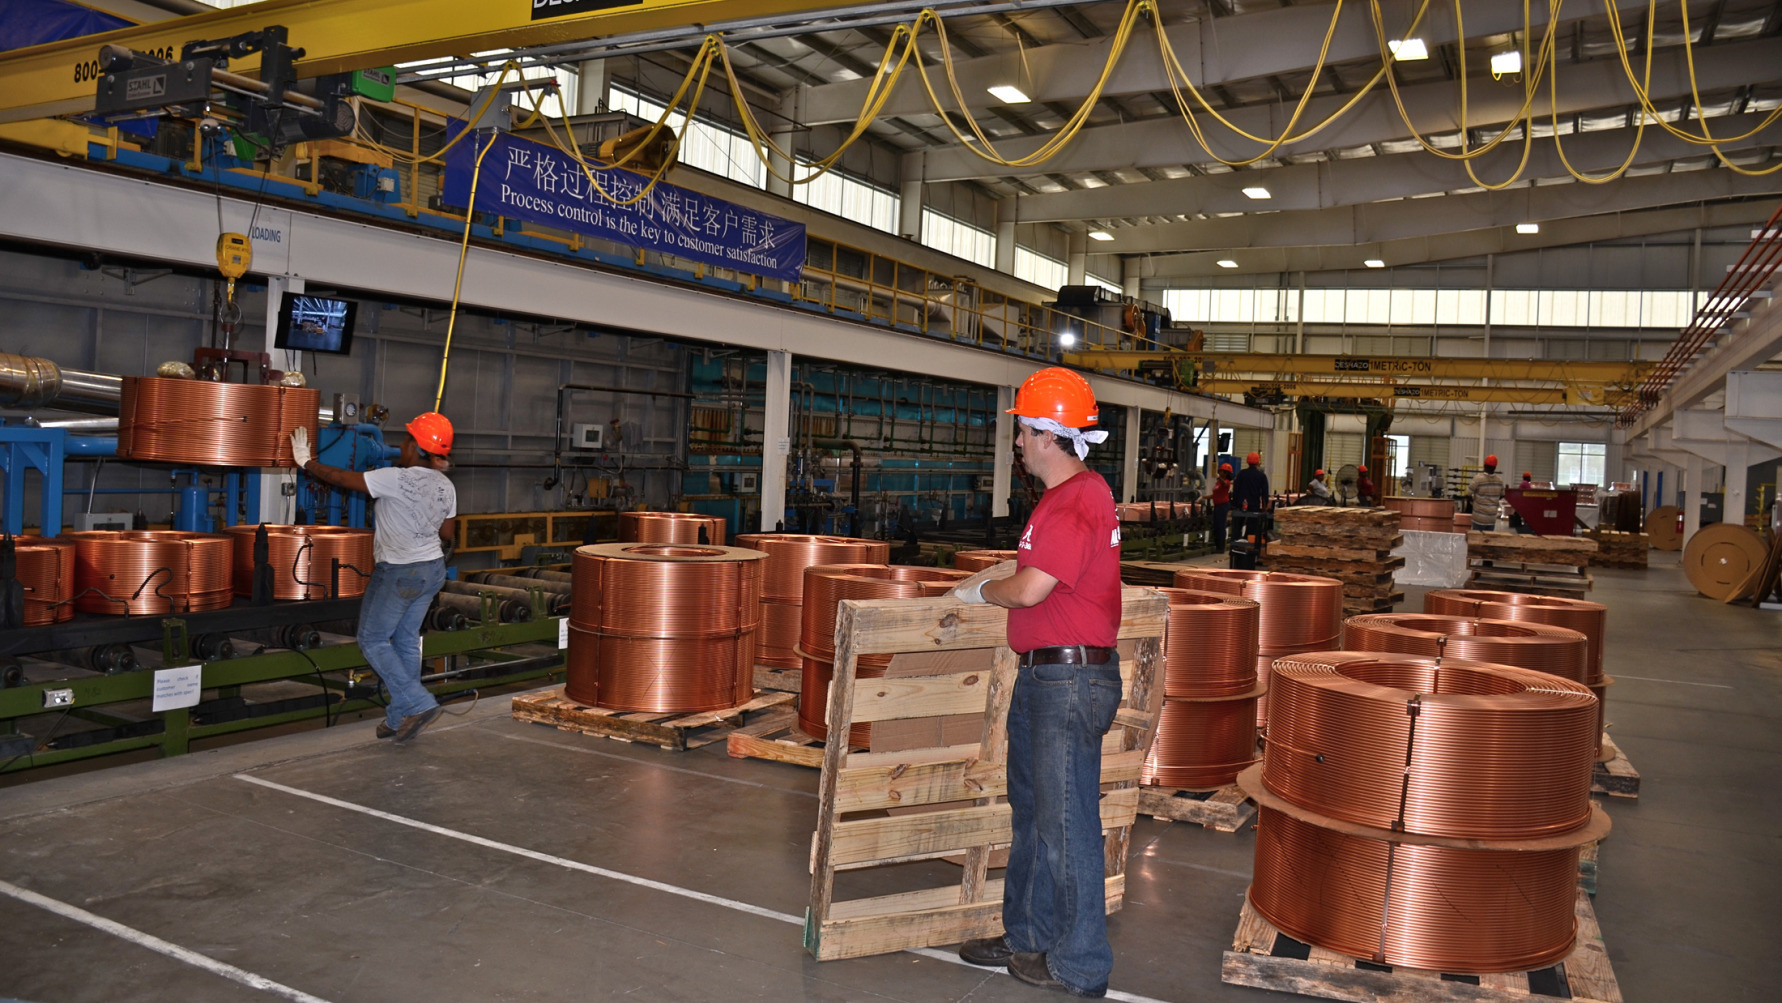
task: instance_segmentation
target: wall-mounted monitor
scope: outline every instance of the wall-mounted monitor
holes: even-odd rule
[[[286,293],[281,304],[274,344],[276,349],[337,354],[350,354],[357,304],[348,300]]]

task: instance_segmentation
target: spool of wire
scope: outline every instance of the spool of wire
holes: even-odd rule
[[[1404,530],[1438,532],[1453,532],[1454,502],[1448,499],[1437,499],[1394,496],[1388,496],[1382,500],[1384,508],[1402,513],[1400,527]]]
[[[1241,596],[1260,604],[1257,667],[1258,683],[1271,689],[1269,671],[1276,658],[1307,652],[1336,650],[1340,644],[1342,613],[1342,583],[1335,579],[1288,573],[1226,569],[1184,569],[1175,574],[1175,586],[1181,588]],[[1267,724],[1269,698],[1265,694],[1257,701],[1257,722],[1260,727]]]
[[[680,512],[630,511],[619,513],[619,535],[623,542],[679,543],[717,546],[725,546],[726,520],[721,517]]]
[[[641,543],[618,543],[578,547],[575,553],[566,692],[571,700],[613,710],[687,714],[741,705],[752,697],[764,553],[740,548]]]
[[[1227,784],[1256,759],[1256,718],[1259,603],[1241,597],[1176,588],[1159,589],[1169,600],[1169,615],[1164,642],[1165,696],[1154,740],[1141,773],[1141,783],[1181,788],[1216,788]]]
[[[1225,786],[1257,759],[1257,730],[1254,697],[1209,701],[1164,699],[1152,745],[1141,772],[1141,783],[1181,789],[1207,789]]]
[[[1012,550],[973,550],[956,552],[953,556],[953,565],[955,569],[974,573],[1017,558],[1017,552]]]
[[[153,377],[123,377],[120,403],[117,456],[127,459],[213,466],[293,466],[289,434],[298,427],[306,428],[315,443],[320,394],[314,389]]]
[[[1343,625],[1343,650],[1420,655],[1433,658],[1440,655],[1516,666],[1559,676],[1582,684],[1587,681],[1587,638],[1577,631],[1533,622],[1519,622],[1429,614],[1385,613],[1351,616]]]
[[[348,527],[309,525],[267,525],[268,561],[273,573],[273,598],[279,600],[329,599],[333,575],[333,560],[339,559],[338,597],[362,596],[374,566],[373,531]],[[232,543],[233,588],[236,595],[251,596],[254,570],[253,552],[258,526],[234,526],[225,530]]]
[[[761,664],[783,668],[800,668],[802,661],[796,651],[802,628],[802,609],[805,569],[812,566],[842,564],[882,564],[889,559],[889,542],[846,537],[794,534],[740,534],[735,541],[735,545],[767,553],[762,592],[762,624],[758,659]]]
[[[943,595],[968,574],[957,570],[926,567],[857,564],[816,566],[805,569],[803,616],[799,652],[802,664],[799,728],[817,739],[828,738],[826,718],[829,688],[833,673],[835,627],[839,601],[929,597]],[[857,657],[856,678],[882,677],[890,665],[891,655],[864,655]],[[852,726],[848,740],[853,746],[870,747],[870,723]]]
[[[82,612],[141,615],[204,611],[228,606],[233,600],[232,566],[233,546],[228,536],[174,531],[92,531],[67,534],[76,544],[75,607]]]
[[[74,616],[75,608],[70,601],[76,590],[77,547],[73,541],[64,536],[56,538],[26,537],[15,538],[16,574],[24,593],[23,623],[29,627],[66,621]]]

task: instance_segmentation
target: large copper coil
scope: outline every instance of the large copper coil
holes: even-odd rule
[[[799,668],[802,664],[797,648],[802,629],[802,604],[764,598],[761,602],[761,626],[759,632],[758,658],[759,664],[780,668]]]
[[[1576,929],[1574,915],[1579,849],[1498,850],[1405,844],[1326,829],[1265,806],[1259,813],[1251,904],[1276,927],[1295,939],[1378,963],[1458,974],[1531,971],[1555,964],[1572,952]]]
[[[653,543],[619,543],[578,547],[573,560],[574,587],[566,693],[570,699],[612,710],[685,714],[727,708],[745,702],[752,694],[756,636],[760,618],[761,552],[739,548]]]
[[[763,575],[762,598],[797,603],[802,602],[805,568],[817,565],[861,564],[885,564],[889,558],[890,542],[837,536],[756,533],[738,535],[734,541],[736,546],[762,551],[768,555]]]
[[[274,600],[328,599],[333,581],[333,559],[339,559],[338,597],[362,596],[374,568],[373,531],[348,527],[309,525],[267,525],[269,565],[272,569],[272,590]],[[233,587],[236,595],[252,596],[254,564],[253,553],[258,526],[235,526],[225,530],[233,545]]]
[[[1241,771],[1256,761],[1257,731],[1253,697],[1229,700],[1207,701],[1165,700],[1156,726],[1156,733],[1141,773],[1141,784],[1193,789],[1217,788],[1231,783]]]
[[[289,435],[298,427],[306,428],[315,443],[321,394],[315,389],[151,377],[123,377],[119,413],[117,456],[128,459],[220,466],[293,466]]]
[[[174,531],[93,531],[68,534],[77,547],[74,606],[83,612],[138,615],[201,611],[226,607],[233,601],[232,565],[233,547],[228,536]]]
[[[721,517],[693,513],[648,511],[620,512],[618,525],[620,540],[627,542],[678,543],[725,546],[726,520]]]
[[[1271,792],[1304,809],[1360,825],[1425,835],[1520,839],[1571,831],[1589,821],[1596,699],[1583,684],[1522,668],[1460,659],[1330,651],[1276,661],[1263,782]]]
[[[1175,574],[1175,587],[1241,596],[1260,604],[1257,667],[1258,682],[1268,687],[1272,663],[1279,657],[1307,652],[1333,650],[1339,648],[1342,617],[1342,583],[1335,579],[1289,573],[1208,568],[1180,570]],[[1267,724],[1269,698],[1266,694],[1257,701],[1258,725]]]
[[[1431,590],[1425,595],[1424,612],[1483,618],[1533,622],[1575,630],[1585,635],[1588,645],[1588,662],[1587,683],[1595,683],[1603,677],[1607,611],[1603,604],[1583,600],[1500,591],[1456,589]]]
[[[1260,603],[1242,597],[1180,588],[1158,589],[1170,602],[1164,645],[1166,698],[1209,698],[1241,696],[1257,686]]]
[[[1436,657],[1440,655],[1510,665],[1556,675],[1580,683],[1587,682],[1587,639],[1577,631],[1533,622],[1481,619],[1435,614],[1387,613],[1352,616],[1344,622],[1342,648],[1346,651],[1388,652]]]
[[[1389,510],[1400,512],[1402,516],[1413,518],[1432,518],[1451,523],[1455,510],[1454,502],[1450,499],[1438,499],[1401,496],[1388,496],[1382,500],[1383,507]]]
[[[953,556],[953,565],[955,569],[974,573],[1017,558],[1017,552],[1012,550],[973,550],[956,552]]]
[[[74,604],[69,601],[76,592],[77,546],[65,536],[56,538],[15,538],[16,577],[21,584],[24,600],[23,621],[26,626],[38,626],[69,620],[75,612]]]

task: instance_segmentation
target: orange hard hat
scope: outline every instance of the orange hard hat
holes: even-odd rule
[[[1359,473],[1366,473],[1367,469],[1366,465],[1358,465],[1357,469]]]
[[[1321,477],[1325,476],[1325,471],[1321,468],[1314,471],[1314,477]]]
[[[1255,466],[1260,464],[1262,457],[1258,452],[1250,452],[1247,456],[1245,461],[1247,465]]]
[[[454,433],[452,423],[444,416],[436,412],[426,412],[412,419],[405,427],[419,449],[433,455],[444,456],[449,454],[452,447]]]
[[[1531,472],[1525,471],[1521,474],[1524,479],[1532,479],[1532,475]]]
[[[1086,379],[1077,373],[1061,367],[1048,367],[1029,376],[1017,390],[1014,407],[1005,412],[1022,417],[1051,419],[1068,428],[1083,428],[1097,426],[1100,412],[1093,392]]]
[[[1229,473],[1233,470],[1231,463],[1222,463],[1219,468],[1220,472]]]
[[[1498,465],[1498,457],[1494,454],[1485,456],[1484,465],[1490,467],[1494,467]]]

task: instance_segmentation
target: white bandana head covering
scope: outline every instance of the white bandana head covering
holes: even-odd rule
[[[1085,460],[1091,444],[1099,444],[1109,437],[1109,431],[1097,429],[1087,430],[1068,427],[1051,418],[1018,416],[1019,423],[1039,431],[1052,433],[1069,439],[1073,444],[1076,456],[1080,460]]]

